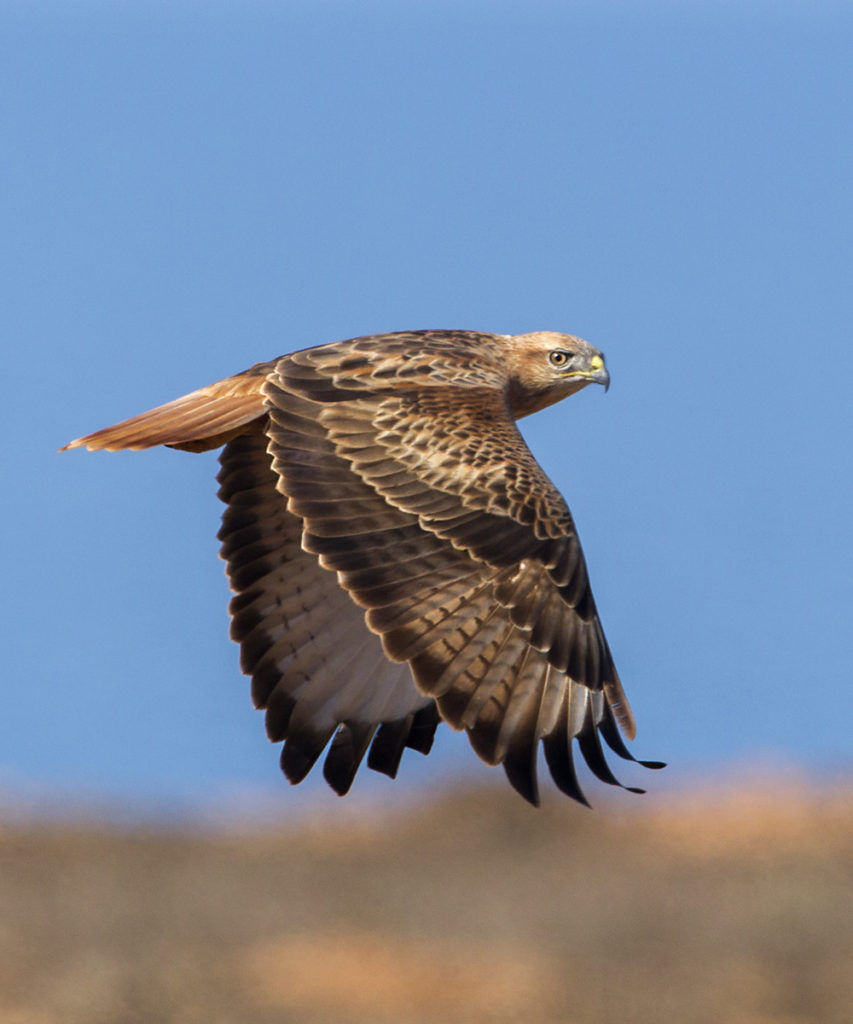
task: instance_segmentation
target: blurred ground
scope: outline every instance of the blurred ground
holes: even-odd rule
[[[849,1024],[853,997],[853,790],[732,793],[648,801],[624,799],[589,812],[550,794],[537,812],[504,788],[468,792],[417,808],[376,814],[364,822],[304,822],[274,831],[222,831],[17,822],[0,828],[0,1019],[6,1024],[165,1024],[169,1022],[334,1024],[468,1022],[748,1024]]]

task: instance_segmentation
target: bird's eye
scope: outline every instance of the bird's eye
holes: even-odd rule
[[[556,367],[563,367],[569,362],[573,355],[573,353],[560,349],[549,352],[549,360],[552,365]]]

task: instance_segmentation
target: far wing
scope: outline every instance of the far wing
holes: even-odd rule
[[[243,436],[228,442],[221,455],[220,498],[227,504],[219,537],[232,588],[237,592],[230,605],[232,638],[241,644],[241,669],[251,677],[254,706],[266,709],[267,734],[272,741],[285,740],[280,764],[288,779],[295,784],[305,777],[332,738],[324,766],[325,778],[340,795],[346,792],[369,745],[369,766],[394,777],[405,746],[428,752],[438,719],[432,699],[416,691],[408,665],[388,661],[378,637],[366,628],[363,612],[338,584],[334,574],[320,566],[316,557],[301,549],[302,521],[287,510],[286,500],[276,489],[276,480],[263,436]]]

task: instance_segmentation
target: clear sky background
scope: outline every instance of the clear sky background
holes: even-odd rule
[[[730,776],[763,762],[842,777],[853,766],[853,591],[851,450],[853,137],[851,131],[853,8],[832,3],[403,2],[2,4],[0,11],[3,500],[0,506],[3,580],[0,790],[6,797],[217,802],[265,792],[287,809],[306,799],[282,780],[227,634],[227,587],[217,552],[216,456],[166,452],[56,455],[61,443],[292,349],[372,332],[436,326],[512,333],[547,328],[583,335],[606,352],[613,382],[609,394],[594,388],[523,423],[530,445],[570,503],[578,523],[603,621],[640,726],[634,752],[671,762],[648,786]],[[396,785],[363,770],[355,789],[383,799],[400,787],[444,784],[455,772],[487,777],[463,738],[447,731],[429,760],[407,754]],[[322,807],[335,801],[319,779],[307,792]]]

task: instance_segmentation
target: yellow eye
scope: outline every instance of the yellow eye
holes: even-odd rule
[[[573,356],[573,353],[559,349],[549,353],[549,360],[552,365],[556,367],[562,367],[566,365]]]

